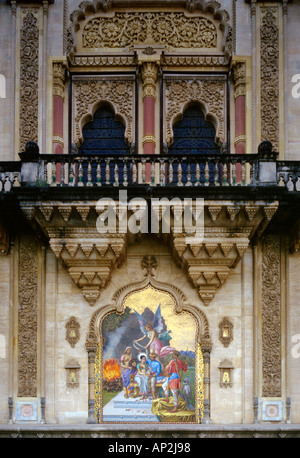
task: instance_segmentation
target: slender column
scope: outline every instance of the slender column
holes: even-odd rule
[[[94,368],[96,356],[96,348],[88,348],[88,352],[89,374],[89,393],[88,408],[89,406],[88,413],[88,418],[87,422],[88,424],[92,424],[96,423],[95,414],[95,392],[94,394],[95,387],[95,383]]]
[[[60,154],[64,154],[64,126],[63,122],[64,118],[64,110],[65,88],[65,73],[67,66],[66,62],[62,60],[54,60],[53,63],[53,153]],[[60,167],[57,167],[56,173],[57,179],[60,183],[61,172]]]
[[[210,354],[211,348],[206,348],[202,347],[203,352],[204,372],[204,400],[203,402],[204,404],[203,423],[208,424],[210,423]]]
[[[233,64],[233,72],[235,105],[235,153],[240,154],[244,154],[246,151],[246,66],[245,62],[241,61],[235,61]],[[242,179],[241,174],[241,165],[237,163],[236,172],[236,177],[237,183],[241,183]]]
[[[156,85],[158,72],[158,66],[156,62],[147,62],[147,61],[142,64],[141,71],[143,86],[143,137],[142,141],[143,147],[143,153],[148,155],[151,154],[155,154],[156,143],[155,122],[156,89]],[[150,164],[147,164],[145,178],[147,183],[151,181],[151,169]]]
[[[67,66],[66,62],[62,60],[54,60],[53,63],[53,153],[64,153],[64,146],[63,133],[64,129],[63,120],[64,107],[65,91],[65,73]]]

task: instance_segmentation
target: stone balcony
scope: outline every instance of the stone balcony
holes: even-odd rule
[[[183,268],[192,287],[197,289],[200,298],[205,306],[209,305],[250,245],[263,236],[265,231],[280,231],[288,237],[291,251],[298,251],[300,236],[300,162],[280,161],[268,142],[263,142],[257,154],[229,154],[193,156],[145,155],[87,157],[74,155],[41,155],[36,144],[29,143],[25,152],[20,153],[20,161],[0,163],[1,190],[0,199],[3,232],[13,233],[29,224],[43,241],[48,244],[59,261],[63,264],[89,304],[94,305],[109,281],[114,268],[122,264],[129,244],[135,242],[137,238],[155,234],[168,246],[177,265]],[[113,201],[114,227],[97,225]],[[9,238],[4,236],[0,247],[5,254],[9,251]],[[135,217],[135,231],[129,230],[128,221]],[[194,229],[200,220],[203,230],[200,235]],[[188,212],[191,217],[188,229],[184,218]],[[120,190],[127,196],[120,206]],[[164,230],[165,221],[169,222],[169,231]]]

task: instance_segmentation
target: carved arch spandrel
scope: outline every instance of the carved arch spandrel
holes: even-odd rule
[[[105,77],[93,78],[79,77],[73,81],[73,108],[74,112],[73,121],[73,143],[80,147],[83,140],[82,130],[85,124],[92,120],[97,109],[104,105],[110,106],[114,113],[115,117],[125,125],[125,140],[129,145],[133,143],[134,129],[134,101],[135,97],[134,90],[134,78],[116,77],[110,77],[109,81]]]
[[[165,141],[169,147],[172,143],[174,138],[173,129],[174,124],[182,118],[186,109],[192,105],[198,105],[204,114],[206,120],[210,122],[214,125],[216,132],[215,142],[220,147],[225,143],[226,139],[226,83],[223,81],[196,78],[188,80],[183,78],[179,79],[172,79],[165,81],[164,96]]]

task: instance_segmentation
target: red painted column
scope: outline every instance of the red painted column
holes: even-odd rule
[[[239,154],[245,153],[245,136],[246,132],[245,107],[246,99],[244,95],[243,95],[236,98],[235,103],[235,152]]]
[[[53,64],[53,147],[52,152],[55,154],[64,154],[64,102],[65,89],[64,85],[65,83],[65,75],[66,63],[63,61],[54,61]],[[56,181],[60,183],[61,177],[61,166],[57,164],[56,171]]]
[[[142,141],[143,147],[143,154],[155,154],[156,141],[155,124],[156,89],[156,85],[158,69],[156,62],[144,62],[141,69],[143,85],[143,137]],[[146,182],[151,183],[151,168],[150,164],[146,164]]]
[[[235,95],[234,93],[235,101],[235,154],[246,154],[246,63],[243,61],[237,61],[233,63],[233,76],[235,88]],[[236,170],[236,181],[239,185],[242,181],[241,170],[241,165],[237,163]]]

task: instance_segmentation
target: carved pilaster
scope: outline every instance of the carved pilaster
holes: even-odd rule
[[[263,7],[261,10],[262,14],[262,18],[260,30],[260,67],[261,89],[260,95],[261,101],[261,141],[267,140],[272,143],[275,151],[279,151],[279,129],[280,125],[279,120],[279,74],[280,70],[279,57],[279,30],[277,12],[277,8],[271,7]]]
[[[37,338],[38,290],[38,273],[37,258],[38,250],[37,243],[33,235],[27,235],[23,234],[20,240],[19,267],[19,303],[18,326],[18,397],[33,397],[37,396]]]
[[[25,151],[25,146],[28,141],[33,141],[38,142],[38,136],[39,102],[38,97],[39,75],[39,30],[37,24],[37,18],[31,9],[25,9],[23,15],[23,19],[20,36],[20,144],[19,151]]]
[[[262,397],[280,397],[282,393],[281,390],[281,288],[280,284],[281,282],[280,239],[280,235],[268,235],[263,238],[262,245],[262,346]]]

